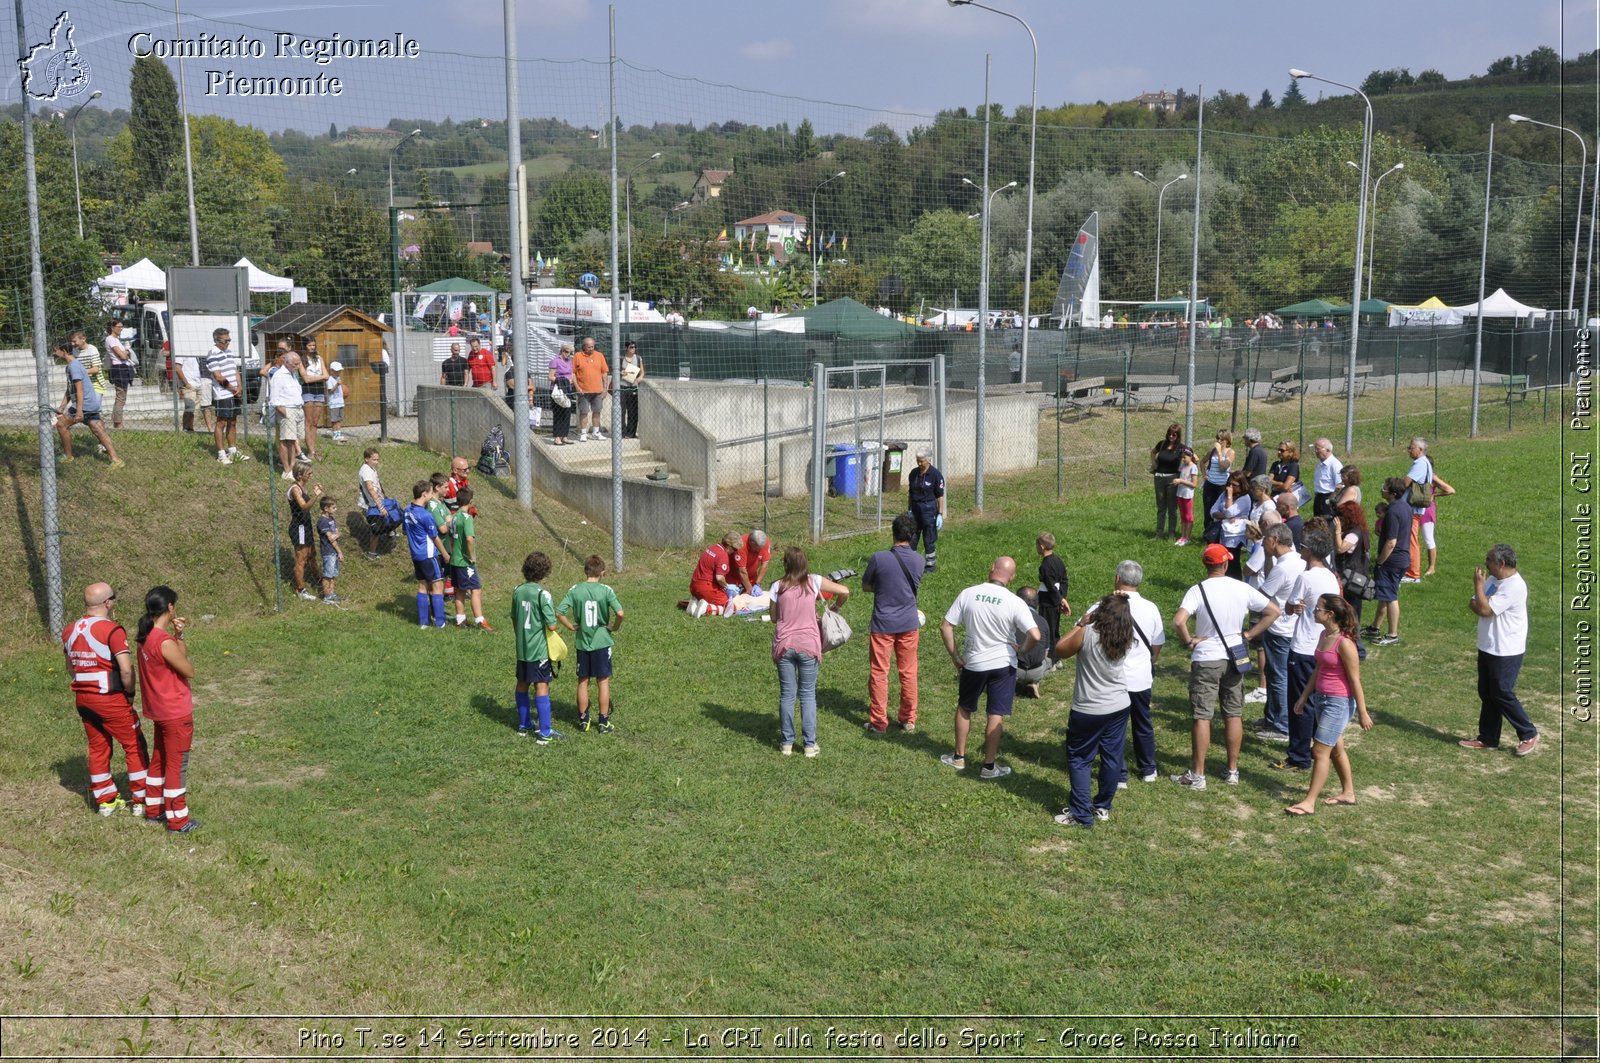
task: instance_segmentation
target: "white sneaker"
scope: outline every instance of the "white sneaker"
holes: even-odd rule
[[[286,470],[281,475],[280,479],[287,481],[294,481],[294,472]]]
[[[239,449],[235,447],[229,449],[229,453],[233,460],[239,462],[244,462],[252,460],[251,456],[238,450]]]
[[[1110,809],[1094,808],[1093,813],[1094,818],[1099,821],[1108,821],[1110,818]]]
[[[232,460],[225,451],[218,451],[218,463],[225,465],[232,465]]]
[[[308,589],[303,589],[297,593],[299,597],[304,600],[313,601],[318,600],[318,595],[317,595]]]
[[[1247,703],[1264,703],[1268,701],[1268,693],[1265,688],[1259,688],[1246,695],[1243,700]]]
[[[1184,773],[1170,776],[1171,780],[1194,791],[1204,791],[1207,787],[1205,775],[1195,775],[1191,770]]]
[[[793,743],[789,742],[782,742],[779,747],[781,755],[786,756],[791,756],[793,752]]]
[[[804,756],[808,758],[816,758],[820,753],[820,745],[815,744],[804,747]]]
[[[707,604],[703,599],[694,598],[690,600],[686,610],[689,616],[697,619],[705,615]]]
[[[1001,778],[1012,774],[1012,767],[1005,765],[997,764],[992,768],[982,768],[979,774],[980,778],[988,780]]]
[[[1146,783],[1155,783],[1158,779],[1158,774],[1154,772],[1141,776],[1141,782]]]

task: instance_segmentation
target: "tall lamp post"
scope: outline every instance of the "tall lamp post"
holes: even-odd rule
[[[1376,229],[1378,195],[1382,180],[1391,174],[1404,169],[1404,163],[1397,163],[1374,179],[1371,199],[1369,235],[1367,256],[1368,262],[1367,267],[1366,298],[1370,300],[1373,296],[1373,277],[1374,273]],[[1346,159],[1346,165],[1359,170],[1359,164]]]
[[[1162,227],[1164,218],[1163,205],[1165,191],[1173,184],[1188,179],[1189,175],[1184,173],[1159,186],[1157,209],[1157,227],[1155,247],[1155,282],[1154,301],[1160,301],[1160,286]],[[1155,182],[1138,171],[1134,171],[1134,175],[1154,186]]]
[[[673,214],[680,212],[687,209],[692,205],[690,201],[681,201],[673,206],[664,216],[663,223],[663,237],[666,238],[668,224]]]
[[[85,233],[81,203],[81,187],[79,177],[79,165],[75,125],[77,116],[88,104],[102,95],[101,90],[95,90],[89,97],[70,112],[67,119],[71,141],[78,234],[80,239],[84,239]]]
[[[1370,169],[1373,128],[1373,112],[1370,99],[1359,88],[1292,67],[1288,72],[1292,80],[1309,79],[1346,89],[1361,96],[1365,103],[1365,119],[1363,127],[1361,165],[1361,183],[1359,200],[1351,308],[1350,337],[1347,371],[1345,452],[1349,453],[1353,448],[1355,404],[1355,381],[1359,334],[1359,309],[1361,301],[1363,260],[1366,238],[1368,180]]]
[[[1037,134],[1037,96],[1039,51],[1037,37],[1029,24],[1019,16],[972,0],[946,0],[951,7],[972,6],[1012,19],[1022,25],[1029,35],[1032,46],[1032,84],[1030,100],[1030,143],[1028,177],[1028,195],[1025,249],[1023,328],[1021,347],[1021,368],[1023,380],[1027,380],[1027,375],[1031,313],[1031,268],[1034,226],[1035,166]]]
[[[986,330],[989,326],[988,316],[989,298],[989,253],[990,221],[993,199],[1001,192],[1017,187],[1018,182],[1014,180],[989,192],[983,197],[983,209],[980,215],[980,312],[981,318],[980,327]],[[968,178],[962,176],[961,181],[982,193],[984,191],[979,185]]]
[[[821,181],[813,190],[811,215],[808,219],[808,234],[810,238],[813,262],[813,306],[817,305],[818,299],[818,256],[820,240],[820,233],[816,228],[816,217],[817,195],[821,188],[832,181],[846,176],[846,171],[842,170]]]
[[[631,321],[631,306],[633,299],[632,270],[631,180],[644,165],[661,157],[663,153],[658,151],[652,154],[629,171],[625,178],[626,214],[625,221],[627,236],[627,267],[628,306],[624,308],[627,320]]]
[[[1576,307],[1576,274],[1578,255],[1578,246],[1581,236],[1581,231],[1584,176],[1587,163],[1587,146],[1582,136],[1570,128],[1534,119],[1518,114],[1511,114],[1508,119],[1514,123],[1525,123],[1565,132],[1574,136],[1578,141],[1581,153],[1578,191],[1576,200],[1577,204],[1573,252],[1568,304],[1569,316]]]
[[[351,167],[346,170],[334,183],[334,206],[338,207],[340,188],[345,178],[358,173],[357,168]]]
[[[388,179],[388,208],[391,230],[391,287],[393,292],[400,293],[399,262],[399,223],[394,204],[394,158],[399,149],[409,140],[422,134],[420,128],[412,131],[405,136],[390,150],[387,161]],[[400,309],[397,304],[396,312],[396,329],[399,330]]]
[[[394,169],[393,165],[395,156],[401,147],[410,139],[420,136],[422,131],[418,128],[413,130],[401,139],[390,151],[388,155],[388,206],[392,212],[394,205]]]

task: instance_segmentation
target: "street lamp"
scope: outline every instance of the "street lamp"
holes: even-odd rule
[[[392,213],[394,205],[394,179],[393,164],[394,158],[399,149],[410,139],[420,136],[422,131],[418,128],[413,130],[395,144],[388,154],[388,205]]]
[[[1371,201],[1371,224],[1369,229],[1366,297],[1370,300],[1373,296],[1373,280],[1375,261],[1375,251],[1377,208],[1379,190],[1383,179],[1391,174],[1404,169],[1404,163],[1397,163],[1374,180]],[[1361,168],[1354,161],[1346,160],[1346,165],[1358,170]]]
[[[1157,228],[1155,248],[1155,286],[1154,301],[1160,301],[1160,288],[1159,284],[1161,260],[1162,227],[1164,218],[1163,203],[1165,191],[1173,184],[1188,179],[1189,175],[1184,173],[1159,186],[1157,210]],[[1138,171],[1134,171],[1134,175],[1154,186],[1155,182]]]
[[[667,227],[672,214],[688,209],[692,204],[688,201],[682,201],[675,205],[664,215],[663,224],[663,235],[665,239],[667,232]]]
[[[818,252],[820,241],[820,232],[816,230],[817,194],[821,188],[832,181],[846,176],[846,171],[842,170],[825,179],[813,189],[811,215],[808,221],[808,232],[810,238],[813,262],[813,306],[817,305],[818,297]]]
[[[1025,250],[1023,329],[1021,348],[1021,369],[1024,381],[1027,372],[1031,315],[1031,266],[1034,228],[1035,168],[1037,129],[1037,96],[1039,51],[1037,38],[1031,26],[1019,16],[972,0],[946,0],[951,7],[974,6],[1016,21],[1028,32],[1032,46],[1032,85],[1030,101],[1030,144],[1028,178],[1028,196]]]
[[[334,206],[338,207],[340,186],[345,178],[358,173],[357,168],[351,167],[346,170],[334,183]]]
[[[1288,72],[1291,78],[1316,80],[1352,91],[1363,98],[1366,107],[1362,138],[1361,175],[1351,307],[1350,336],[1346,386],[1346,420],[1345,449],[1348,454],[1353,448],[1355,401],[1355,381],[1359,333],[1359,309],[1361,301],[1363,254],[1365,248],[1368,177],[1370,169],[1373,128],[1373,112],[1370,99],[1359,88],[1292,67]]]
[[[632,237],[631,214],[631,182],[634,175],[647,163],[660,158],[663,153],[658,151],[652,154],[629,171],[625,177],[625,196],[626,200],[625,221],[627,232],[627,274],[628,300],[630,308],[633,300],[632,271]],[[626,319],[631,321],[631,311]]]
[[[1578,140],[1582,154],[1580,158],[1580,177],[1578,190],[1574,242],[1568,305],[1569,317],[1575,306],[1576,271],[1578,254],[1578,246],[1581,236],[1582,197],[1587,155],[1586,143],[1581,135],[1570,128],[1534,119],[1518,114],[1511,114],[1508,119],[1514,123],[1526,123],[1566,132],[1572,135]]]
[[[71,111],[67,118],[71,138],[78,234],[80,239],[84,238],[85,233],[81,203],[81,187],[79,179],[79,166],[75,127],[75,122],[78,115],[89,103],[103,94],[100,90],[95,90],[90,97]]]
[[[988,298],[989,290],[989,246],[990,220],[993,198],[1003,191],[1017,187],[1018,182],[1014,180],[989,192],[983,197],[983,208],[980,225],[980,327],[986,330],[989,326],[988,314],[989,306]],[[963,175],[961,182],[978,190],[981,195],[984,191],[978,184]]]

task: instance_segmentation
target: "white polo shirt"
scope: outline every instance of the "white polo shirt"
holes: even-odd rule
[[[1501,580],[1490,577],[1485,582],[1485,593],[1494,616],[1478,618],[1477,647],[1480,651],[1493,656],[1514,656],[1525,653],[1527,633],[1527,588],[1522,576],[1518,573]]]
[[[986,671],[1016,665],[1016,644],[1022,642],[1036,626],[1026,603],[1009,589],[991,581],[963,589],[945,615],[945,621],[965,630],[964,667],[970,671]]]

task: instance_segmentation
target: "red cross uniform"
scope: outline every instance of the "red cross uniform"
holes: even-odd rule
[[[88,765],[91,797],[102,815],[110,815],[122,802],[110,768],[114,742],[124,750],[131,799],[140,815],[143,811],[148,750],[127,690],[123,686],[117,655],[130,652],[124,627],[107,618],[85,617],[66,627],[62,636],[68,674],[88,742]]]

